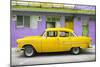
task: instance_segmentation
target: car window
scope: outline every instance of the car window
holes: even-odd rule
[[[47,37],[57,37],[57,31],[47,31]]]
[[[74,34],[70,32],[69,32],[69,36],[72,36],[73,38]]]
[[[65,37],[74,36],[71,32],[60,31],[60,37]]]

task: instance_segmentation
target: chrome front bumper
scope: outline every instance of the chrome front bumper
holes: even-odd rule
[[[19,49],[21,48],[16,48],[16,52],[21,52],[21,51],[25,49],[23,48]]]

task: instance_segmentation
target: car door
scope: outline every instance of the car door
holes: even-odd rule
[[[42,40],[42,51],[45,52],[58,52],[59,51],[58,38],[58,32],[56,31],[47,31],[46,34],[46,38],[45,36]]]
[[[59,45],[62,45],[62,51],[66,51],[70,50],[73,40],[73,34],[69,32],[63,31],[58,32],[60,33],[59,36]]]

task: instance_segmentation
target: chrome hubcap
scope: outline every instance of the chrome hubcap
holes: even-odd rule
[[[25,52],[26,56],[32,56],[33,54],[33,49],[31,48],[26,48]]]

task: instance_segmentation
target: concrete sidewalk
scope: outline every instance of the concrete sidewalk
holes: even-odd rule
[[[62,53],[54,54],[56,53],[44,54],[40,54],[36,56],[27,58],[27,57],[22,56],[22,53],[16,52],[16,48],[12,48],[11,50],[12,52],[11,56],[12,60],[11,58],[12,64],[10,65],[29,65],[44,64],[59,63],[63,63],[76,62],[91,61],[95,61],[96,60],[95,53],[95,48],[93,45],[93,48],[89,48],[83,51],[81,54],[77,55],[73,55],[69,53],[65,52],[67,53]]]

